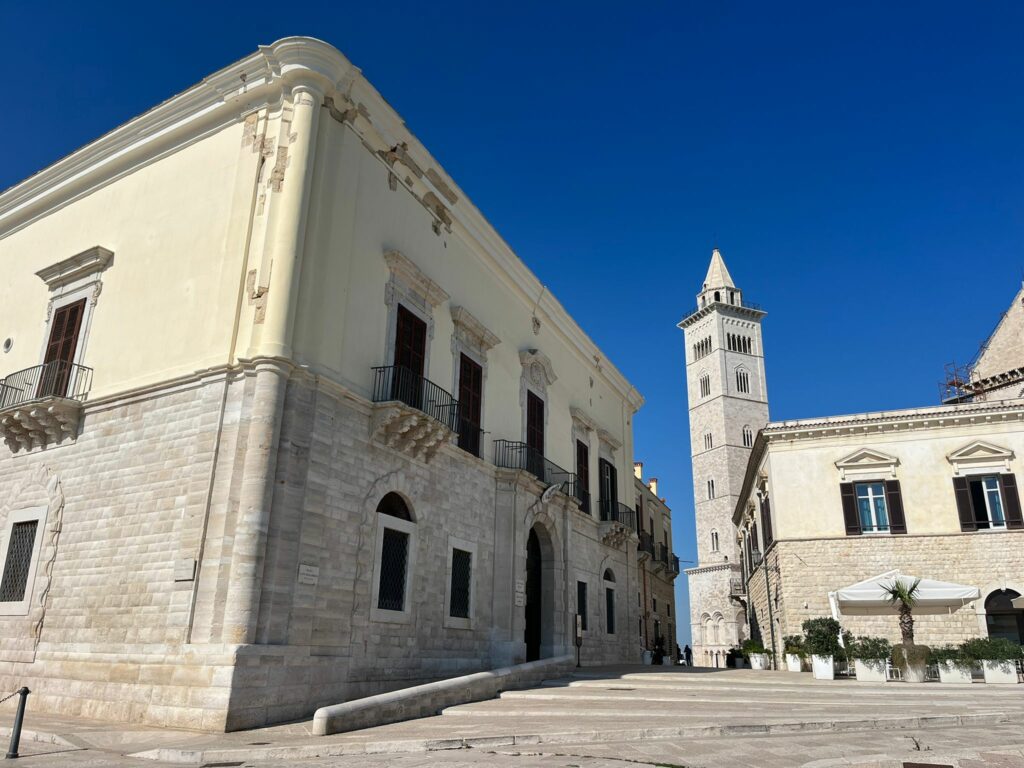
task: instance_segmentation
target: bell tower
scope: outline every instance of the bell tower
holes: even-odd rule
[[[725,653],[747,637],[745,610],[746,596],[733,587],[741,582],[740,553],[732,520],[754,438],[769,419],[761,329],[764,312],[744,301],[742,292],[734,283],[719,250],[715,248],[697,300],[697,308],[679,323],[685,338],[687,393],[689,408],[691,461],[693,473],[698,565],[686,570],[689,588],[694,664],[705,666],[725,666]]]

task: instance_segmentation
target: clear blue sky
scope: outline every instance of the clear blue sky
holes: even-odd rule
[[[685,560],[693,557],[692,501],[681,332],[674,326],[691,308],[715,242],[748,298],[766,307],[765,340],[772,419],[935,404],[944,362],[970,359],[1007,307],[1024,274],[1024,8],[1020,2],[702,3],[303,3],[7,3],[4,8],[8,111],[0,126],[0,188],[9,186],[261,45],[287,35],[315,35],[337,46],[357,64],[521,256],[648,399],[635,424],[637,450],[675,511],[675,548]],[[678,615],[687,618],[685,578],[677,581]]]

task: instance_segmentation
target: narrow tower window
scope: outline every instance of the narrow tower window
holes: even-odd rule
[[[711,552],[719,552],[719,535],[716,530],[712,530],[710,535],[711,543]]]
[[[736,381],[737,391],[745,394],[750,392],[749,375],[745,369],[739,368],[736,372]]]
[[[706,397],[710,395],[710,377],[706,374],[701,376],[699,381],[700,393],[700,397]]]
[[[709,500],[714,499],[715,497],[715,483],[713,479],[709,479],[707,482],[707,496]]]
[[[751,428],[749,425],[745,425],[742,430],[742,435],[743,443],[744,447],[752,447],[753,443],[753,433]]]

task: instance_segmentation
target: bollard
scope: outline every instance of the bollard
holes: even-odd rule
[[[23,721],[27,698],[30,691],[27,687],[22,687],[18,692],[20,696],[14,724],[11,735],[11,739],[8,751],[6,755],[6,759],[14,759],[19,757],[18,752]]]

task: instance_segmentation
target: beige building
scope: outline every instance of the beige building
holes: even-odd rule
[[[734,282],[718,249],[714,249],[695,309],[679,325],[685,336],[687,390],[698,563],[686,571],[690,602],[690,621],[694,664],[698,666],[724,666],[727,652],[746,638],[746,619],[742,595],[735,592],[741,578],[740,551],[736,543],[732,518],[755,436],[769,419],[761,326],[765,312],[746,300]]]
[[[734,512],[752,628],[779,653],[783,636],[800,633],[803,620],[837,613],[828,593],[890,571],[978,587],[981,598],[946,615],[921,615],[916,622],[917,641],[927,644],[953,643],[988,634],[1024,641],[1024,613],[1010,602],[1024,594],[1024,530],[1017,479],[1024,475],[1024,403],[1017,384],[990,389],[981,397],[931,407],[769,423],[756,439]],[[1021,343],[1022,294],[1018,296],[974,365],[977,380],[1009,381],[1024,365],[1024,347]],[[844,616],[838,611],[843,627],[855,633],[900,638],[893,614]]]
[[[672,552],[672,535],[671,510],[658,494],[658,479],[653,477],[645,482],[643,478],[643,463],[635,462],[634,467],[635,508],[638,524],[638,545],[639,571],[637,602],[641,612],[638,628],[643,649],[653,652],[660,644],[666,657],[673,661],[679,660],[676,650],[678,636],[676,624],[674,582],[679,573],[679,557]]]
[[[32,687],[34,708],[84,716],[213,729],[235,729],[304,716],[318,706],[442,677],[571,652],[576,610],[588,617],[584,657],[591,663],[638,660],[637,553],[632,489],[632,420],[643,399],[505,243],[368,81],[335,48],[311,38],[286,38],[234,63],[0,195],[0,319],[0,437],[0,549],[5,559],[0,595],[0,688]]]

